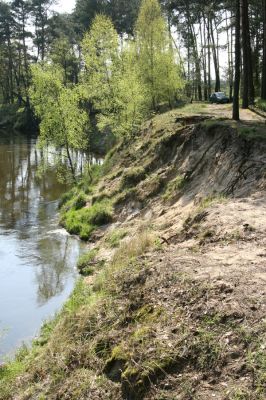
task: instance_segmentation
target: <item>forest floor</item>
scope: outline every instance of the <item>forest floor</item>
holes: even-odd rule
[[[255,117],[256,123],[244,131],[227,120],[230,112],[229,107],[194,104],[156,117],[145,124],[139,136],[133,141],[120,143],[107,158],[104,167],[104,174],[92,191],[88,191],[85,207],[79,209],[81,187],[68,198],[62,210],[65,224],[84,224],[85,211],[111,203],[113,210],[112,221],[91,233],[87,258],[79,267],[85,277],[56,321],[47,325],[33,349],[18,358],[14,374],[14,364],[2,368],[3,384],[0,380],[0,399],[97,400],[251,400],[264,400],[266,395],[266,210],[266,130],[252,131],[263,122],[247,111],[241,115],[248,123]]]
[[[206,107],[205,112],[212,115],[217,118],[221,118],[219,117],[231,119],[232,115],[232,104],[227,105],[211,104],[207,104]],[[240,121],[243,122],[249,122],[261,124],[265,124],[266,120],[263,117],[248,109],[240,109]]]

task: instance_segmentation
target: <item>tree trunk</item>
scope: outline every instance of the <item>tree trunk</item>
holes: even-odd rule
[[[261,98],[264,100],[266,100],[266,0],[263,0],[263,55],[262,74],[262,83]]]
[[[250,39],[249,15],[248,11],[249,9],[248,4],[248,0],[241,0],[241,9],[242,31],[242,37],[243,59],[243,101],[242,106],[245,110],[249,105],[254,103],[254,89],[253,76],[252,55]]]
[[[235,0],[236,9],[235,12],[235,73],[234,90],[233,111],[233,119],[237,121],[239,120],[239,100],[240,78],[240,71],[241,57],[240,36],[240,0]]]
[[[213,56],[214,65],[216,81],[215,86],[215,92],[219,92],[220,90],[220,84],[221,86],[220,80],[219,61],[217,56],[218,48],[216,50],[216,45],[214,37],[213,24],[211,19],[210,24],[210,29],[212,42]]]

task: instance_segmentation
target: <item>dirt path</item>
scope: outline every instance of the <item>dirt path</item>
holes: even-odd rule
[[[232,117],[232,105],[231,105],[230,105],[209,104],[204,109],[204,113],[210,114],[218,118],[226,118],[231,119]],[[240,120],[244,122],[255,122],[261,124],[265,124],[265,118],[264,118],[260,116],[248,109],[240,109]]]

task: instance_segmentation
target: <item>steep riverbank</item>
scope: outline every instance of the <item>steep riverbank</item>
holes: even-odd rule
[[[62,221],[69,230],[89,240],[90,252],[80,260],[79,267],[85,277],[78,284],[72,296],[56,320],[44,327],[42,335],[35,343],[32,351],[22,350],[15,362],[1,369],[0,399],[168,399],[248,399],[261,400],[265,398],[266,361],[265,356],[265,279],[266,208],[265,193],[266,139],[262,126],[233,125],[225,119],[218,121],[207,111],[196,114],[192,112],[181,113],[177,110],[154,118],[145,125],[137,138],[123,141],[109,154],[102,171],[102,176],[95,181],[93,189],[84,184],[65,197],[62,209]]]

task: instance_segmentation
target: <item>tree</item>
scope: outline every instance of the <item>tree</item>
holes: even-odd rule
[[[0,37],[1,53],[2,69],[5,73],[1,80],[1,84],[3,92],[4,102],[7,103],[14,103],[15,93],[14,95],[15,85],[14,56],[14,47],[12,42],[14,37],[14,30],[15,22],[12,14],[10,5],[0,0]]]
[[[261,94],[261,98],[264,100],[266,100],[266,0],[263,0],[263,52],[262,71],[262,75]]]
[[[31,9],[31,5],[30,1],[18,0],[14,0],[11,4],[12,12],[13,10],[14,20],[15,24],[14,24],[16,44],[17,48],[18,58],[18,72],[16,76],[17,83],[19,95],[22,99],[22,86],[25,92],[26,102],[27,106],[29,102],[28,95],[28,90],[30,82],[30,74],[29,67],[30,57],[28,53],[27,39],[32,38],[32,34],[27,29],[27,25]]]
[[[78,83],[79,64],[79,60],[76,56],[75,47],[66,36],[61,35],[60,38],[55,39],[51,44],[50,48],[49,57],[54,64],[61,66],[64,72],[64,83],[66,84],[70,82],[74,83]]]
[[[96,15],[105,13],[106,8],[107,4],[107,0],[77,0],[75,8],[73,15],[73,19],[75,23],[76,30],[80,38],[87,32],[91,25]]]
[[[76,23],[76,29],[80,36],[90,28],[93,21],[96,15],[103,14],[110,17],[113,23],[115,28],[120,35],[124,33],[131,34],[131,36],[134,32],[134,28],[138,13],[141,0],[130,0],[132,1],[124,0],[77,0],[75,9],[74,14],[74,20]]]
[[[85,132],[85,127],[87,123],[87,113],[80,108],[80,104],[82,97],[79,86],[73,87],[66,87],[64,84],[64,74],[61,68],[57,66],[46,63],[33,65],[31,69],[32,75],[32,85],[30,91],[31,100],[36,114],[40,120],[40,131],[39,144],[43,149],[48,145],[54,146],[62,151],[65,151],[74,181],[75,179],[75,167],[71,155],[71,150],[86,150],[88,143],[88,139]]]
[[[242,37],[243,59],[243,97],[242,108],[248,108],[249,104],[254,104],[254,91],[253,74],[252,57],[250,37],[249,11],[248,8],[248,0],[241,0]]]
[[[34,23],[35,31],[34,43],[37,48],[37,59],[43,61],[47,53],[49,28],[48,30],[49,13],[51,6],[54,4],[55,0],[32,0],[32,15]]]
[[[139,77],[135,52],[132,48],[133,43],[128,44],[127,48],[119,49],[119,38],[117,33],[110,18],[102,15],[98,15],[93,22],[90,31],[85,35],[82,46],[85,62],[85,70],[83,77],[84,89],[88,98],[97,114],[98,127],[102,130],[109,128],[114,133],[118,135],[131,135],[136,131],[143,119],[146,108],[145,106],[146,98],[142,83]]]
[[[149,95],[152,109],[156,110],[158,106],[161,102],[167,102],[171,105],[173,105],[178,90],[182,88],[183,84],[179,67],[176,63],[173,47],[171,44],[166,23],[162,15],[160,6],[157,0],[143,0],[137,22],[136,27],[136,43],[137,47],[139,68],[141,77]]]
[[[241,20],[240,11],[240,0],[235,0],[235,72],[234,89],[233,110],[233,119],[237,121],[239,120],[239,97],[240,81],[240,77],[241,55],[240,34],[241,25],[240,18]]]
[[[88,97],[92,103],[95,110],[101,110],[103,113],[111,107],[113,96],[113,89],[112,82],[116,73],[116,68],[119,55],[118,46],[119,42],[117,34],[111,20],[107,17],[103,15],[99,15],[95,17],[90,30],[84,37],[82,44],[82,49],[85,62],[85,70],[86,72],[83,77],[86,83],[85,87],[87,92]]]

